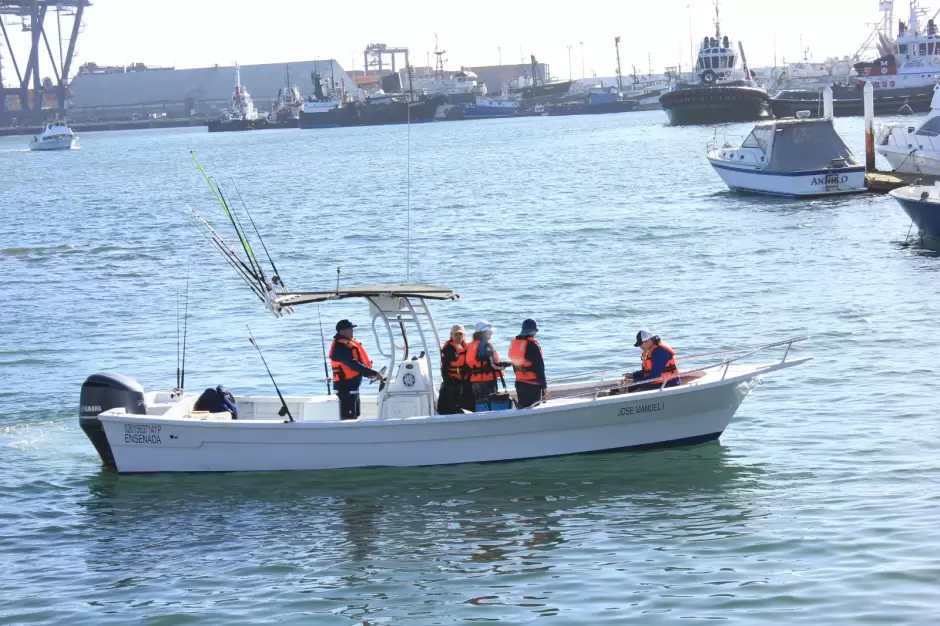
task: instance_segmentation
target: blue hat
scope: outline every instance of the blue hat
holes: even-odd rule
[[[522,322],[522,333],[536,333],[539,329],[537,323],[534,319],[528,318]]]
[[[356,325],[351,323],[348,319],[342,319],[336,324],[336,328],[337,332],[348,329],[352,329],[357,327]]]

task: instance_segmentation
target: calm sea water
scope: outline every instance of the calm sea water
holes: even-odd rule
[[[29,153],[25,137],[1,138],[0,241],[0,622],[143,623],[449,624],[466,621],[658,624],[719,618],[741,624],[935,623],[940,612],[940,430],[933,407],[940,325],[940,257],[904,242],[910,224],[890,197],[861,196],[807,201],[772,200],[729,194],[703,157],[710,128],[666,128],[662,112],[592,117],[512,120],[380,128],[216,134],[195,129],[84,135],[79,150],[57,154]],[[339,265],[343,284],[411,279],[454,287],[463,298],[433,308],[441,326],[490,319],[506,345],[524,317],[538,319],[551,377],[610,366],[634,369],[638,358],[631,336],[649,326],[685,354],[812,334],[796,352],[818,357],[807,365],[771,377],[748,398],[720,443],[687,449],[466,467],[245,475],[117,476],[103,471],[76,421],[79,385],[93,371],[121,370],[154,390],[176,382],[176,291],[189,278],[188,389],[224,384],[239,392],[273,392],[244,329],[250,325],[285,393],[322,392],[320,329],[314,308],[279,321],[268,317],[186,218],[189,205],[224,227],[222,216],[187,153],[194,149],[214,174],[236,178],[289,287],[332,287]],[[367,319],[360,302],[323,306],[324,327],[343,317]],[[850,146],[861,148],[861,120],[836,121]],[[412,177],[409,246],[406,177],[408,158]]]

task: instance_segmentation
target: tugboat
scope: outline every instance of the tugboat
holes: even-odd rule
[[[285,86],[279,90],[277,99],[274,106],[273,115],[275,122],[279,127],[286,128],[294,128],[298,127],[300,111],[303,104],[303,99],[297,86],[291,83],[289,64],[287,67],[286,82]]]
[[[864,114],[864,83],[871,83],[874,89],[874,114],[887,115],[921,113],[929,111],[933,97],[934,77],[940,73],[940,38],[934,19],[927,20],[925,29],[921,30],[917,1],[911,1],[909,23],[899,22],[897,39],[890,41],[890,33],[877,32],[879,58],[873,61],[856,63],[853,67],[858,76],[855,84],[833,86],[835,116],[860,116]],[[771,100],[773,114],[778,117],[792,117],[800,110],[810,110],[815,116],[822,110],[821,91],[809,89],[783,90]],[[886,16],[882,20],[890,31],[892,3],[884,3]]]
[[[268,127],[269,123],[267,119],[261,116],[255,107],[250,95],[240,82],[240,67],[236,62],[235,69],[235,83],[231,109],[221,115],[218,120],[210,121],[208,125],[208,132],[221,132],[251,130]]]
[[[752,84],[742,45],[738,42],[743,72],[736,68],[738,57],[728,37],[721,34],[717,0],[715,7],[715,37],[705,37],[699,51],[696,68],[699,73],[700,83],[678,83],[672,90],[659,97],[671,125],[715,124],[736,122],[757,121],[771,117],[770,100],[766,91]]]

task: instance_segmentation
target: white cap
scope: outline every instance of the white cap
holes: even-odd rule
[[[493,331],[493,327],[491,323],[485,320],[484,320],[477,323],[475,327],[475,332],[484,332]]]
[[[638,332],[636,336],[636,340],[635,347],[639,347],[643,342],[650,340],[656,337],[657,335],[649,330],[643,329]]]

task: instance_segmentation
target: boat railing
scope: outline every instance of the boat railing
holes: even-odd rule
[[[785,363],[793,344],[808,340],[810,336],[802,336],[762,345],[755,348],[732,349],[677,358],[676,361],[684,361],[722,355],[721,362],[690,370],[683,371],[664,377],[654,382],[660,385],[655,391],[663,391],[672,380],[696,373],[706,374],[718,369],[722,370],[720,380],[725,380],[732,364],[751,357],[756,354],[772,349],[786,347],[779,363]],[[610,368],[553,379],[549,383],[600,374],[602,382],[606,373],[623,368]],[[558,396],[552,396],[552,399],[565,398],[572,398],[591,395],[596,399],[602,397],[597,389]],[[649,380],[626,383],[616,388],[624,392],[633,387],[650,384]],[[727,357],[732,354],[740,355],[732,358]],[[544,400],[532,406],[544,403]]]

